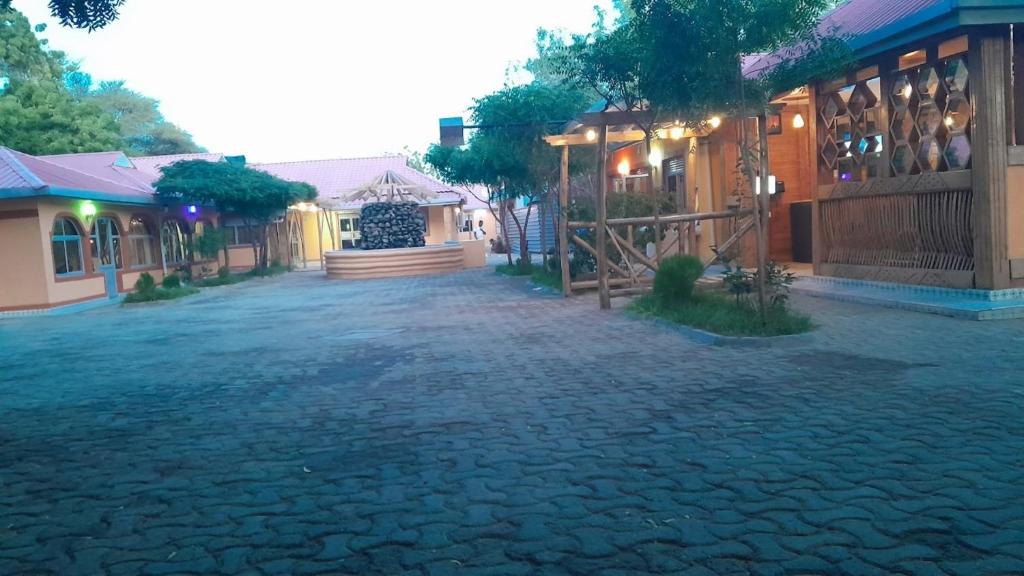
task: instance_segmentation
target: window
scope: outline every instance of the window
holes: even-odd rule
[[[170,264],[179,264],[188,261],[188,247],[186,234],[180,222],[172,220],[164,222],[161,228],[161,244],[165,263]]]
[[[123,266],[120,241],[120,234],[116,223],[110,218],[99,217],[94,221],[90,236],[90,249],[94,271],[104,266],[113,266],[120,270]]]
[[[52,236],[52,249],[55,272],[57,276],[63,276],[83,274],[83,257],[81,243],[81,234],[77,226],[71,219],[62,218],[55,221]]]
[[[230,245],[247,245],[252,244],[253,234],[251,228],[242,221],[238,220],[228,220],[223,227],[226,242]]]
[[[129,220],[128,235],[128,242],[134,258],[134,266],[139,267],[148,267],[155,264],[153,252],[153,238],[150,227],[145,220],[138,216],[134,216]]]

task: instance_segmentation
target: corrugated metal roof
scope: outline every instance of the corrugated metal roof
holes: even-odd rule
[[[838,6],[822,19],[817,28],[817,34],[828,37],[845,37],[850,48],[857,52],[868,45],[890,38],[924,22],[947,15],[958,7],[957,0],[848,0]],[[805,53],[807,46],[797,45],[788,47],[744,63],[744,74],[749,77],[755,76],[785,60],[799,57]]]
[[[45,184],[31,173],[17,158],[11,150],[0,146],[0,189],[25,190],[36,190],[45,188]]]

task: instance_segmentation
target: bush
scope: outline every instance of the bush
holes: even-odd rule
[[[655,295],[666,305],[678,305],[687,302],[692,296],[695,283],[703,273],[703,264],[698,258],[691,256],[676,255],[663,260],[655,276],[653,290]]]
[[[651,295],[646,295],[636,299],[628,306],[630,311],[641,316],[658,318],[727,336],[752,336],[761,337],[797,334],[812,330],[814,326],[810,319],[805,315],[793,313],[782,306],[774,306],[769,309],[764,322],[756,307],[744,301],[737,305],[730,296],[723,293],[699,291],[693,293],[690,300],[680,305],[666,305],[658,298]]]
[[[217,272],[217,278],[223,281],[227,280],[231,277],[230,269],[226,266],[221,266]]]
[[[171,289],[161,288],[155,288],[150,292],[134,292],[127,295],[124,300],[124,304],[132,304],[156,301],[176,299],[198,293],[198,289],[188,286],[183,286]]]
[[[156,284],[152,275],[147,272],[143,272],[137,280],[134,287],[136,292],[140,294],[152,294],[156,289]]]
[[[165,289],[173,289],[181,287],[181,281],[179,277],[175,274],[170,274],[163,278],[161,285]]]

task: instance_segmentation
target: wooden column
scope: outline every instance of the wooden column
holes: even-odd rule
[[[570,181],[569,176],[569,159],[570,147],[566,145],[562,147],[560,170],[560,180],[558,210],[558,238],[560,258],[560,266],[563,294],[566,298],[572,294],[569,255],[568,224],[569,192]]]
[[[823,249],[820,232],[819,169],[819,157],[817,124],[818,120],[818,108],[816,94],[817,86],[813,83],[807,86],[808,98],[808,111],[806,123],[810,185],[811,211],[812,261],[812,271],[814,275],[820,275],[820,268],[823,255]],[[885,142],[884,148],[888,148],[891,141],[888,136],[888,124],[882,128],[885,134],[883,141]],[[881,107],[886,109],[887,103],[882,102]],[[883,171],[889,171],[887,162]],[[883,92],[883,97],[887,98],[887,93]],[[888,153],[884,153],[887,158]]]
[[[969,38],[969,65],[974,115],[971,147],[972,157],[973,219],[975,274],[975,287],[983,289],[1002,289],[1010,286],[1007,234],[1007,136],[1012,127],[1008,113],[1009,61],[1008,39],[1005,29],[985,28],[971,34]]]
[[[611,309],[608,277],[609,271],[607,256],[607,205],[606,201],[608,184],[607,165],[608,148],[607,144],[608,130],[607,125],[602,125],[599,130],[598,147],[598,182],[596,204],[596,239],[598,286],[600,309]]]

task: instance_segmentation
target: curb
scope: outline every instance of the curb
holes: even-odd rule
[[[750,336],[726,336],[659,318],[641,315],[630,311],[624,311],[626,316],[636,320],[645,321],[671,330],[699,343],[712,346],[756,348],[767,348],[800,344],[808,344],[813,342],[813,331],[798,334],[762,337]]]

